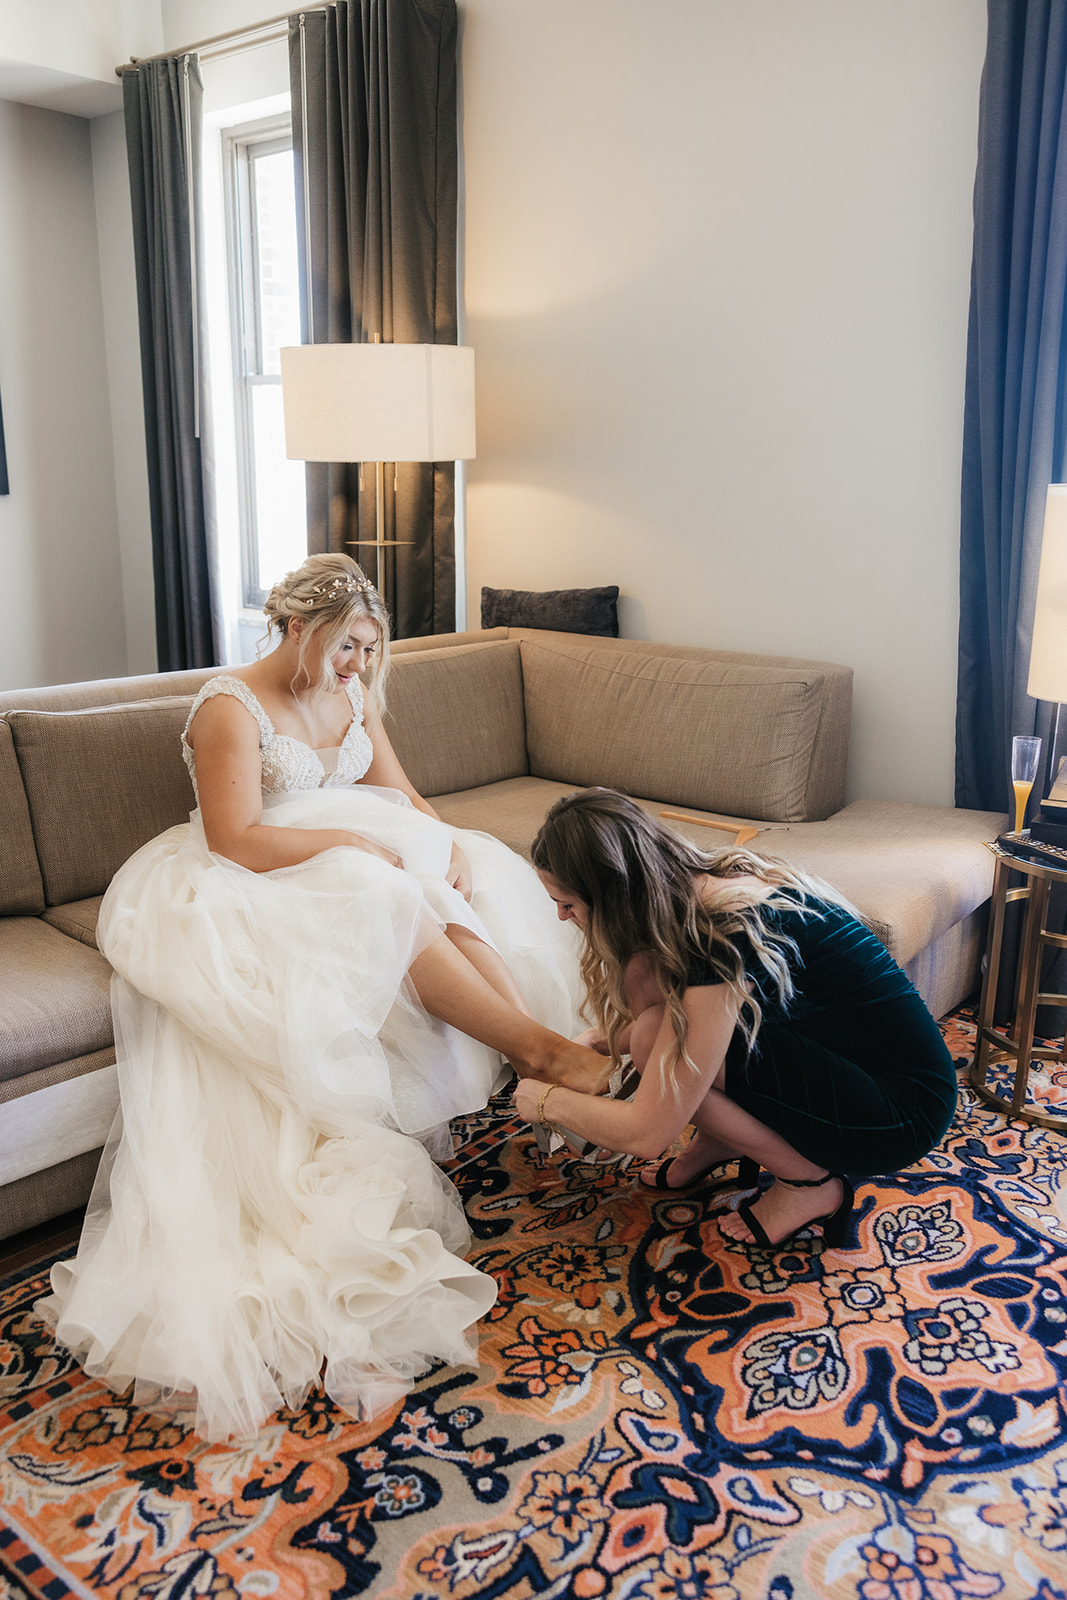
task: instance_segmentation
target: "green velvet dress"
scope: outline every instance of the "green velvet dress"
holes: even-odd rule
[[[766,927],[780,934],[796,992],[784,1008],[747,941],[743,956],[746,973],[760,996],[764,1017],[751,1053],[739,1031],[727,1051],[724,1092],[812,1162],[855,1177],[887,1173],[913,1163],[940,1142],[952,1118],[957,1094],[956,1069],[938,1028],[912,984],[875,936],[844,908],[799,894],[792,906],[762,909]],[[694,952],[688,971],[689,986],[704,986],[721,981],[704,954]]]

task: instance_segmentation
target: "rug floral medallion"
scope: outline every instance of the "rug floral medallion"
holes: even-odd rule
[[[946,1141],[914,1168],[859,1187],[849,1248],[827,1251],[814,1235],[775,1255],[725,1241],[716,1224],[739,1191],[698,1187],[673,1197],[641,1189],[635,1172],[565,1159],[544,1167],[505,1098],[456,1129],[462,1143],[451,1169],[476,1234],[472,1257],[499,1282],[499,1300],[482,1327],[479,1368],[432,1370],[403,1403],[371,1425],[355,1425],[318,1394],[298,1413],[280,1413],[254,1442],[209,1446],[172,1423],[136,1410],[72,1366],[33,1315],[47,1263],[0,1284],[0,1595],[151,1600],[374,1596],[386,1600],[610,1596],[628,1600],[958,1600],[1067,1600],[1067,1137],[987,1110],[965,1088]],[[964,1011],[944,1026],[961,1066],[973,1050],[974,1020]],[[1045,1067],[1049,1101],[1067,1107],[1067,1073]]]

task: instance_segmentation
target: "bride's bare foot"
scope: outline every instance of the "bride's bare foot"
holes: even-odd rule
[[[816,1186],[797,1189],[778,1181],[749,1206],[753,1217],[759,1222],[771,1244],[777,1245],[805,1226],[822,1220],[835,1212],[844,1199],[844,1190],[841,1180],[829,1173],[824,1182]],[[761,1244],[738,1211],[728,1213],[719,1220],[720,1231],[726,1237],[745,1244]]]
[[[513,1059],[512,1063],[520,1075],[534,1077],[546,1083],[554,1083],[584,1093],[600,1093],[611,1073],[611,1061],[600,1053],[577,1042],[553,1035],[550,1042],[527,1062]]]
[[[656,1176],[665,1164],[667,1168],[665,1180],[666,1188],[683,1188],[694,1182],[697,1177],[712,1167],[735,1158],[737,1153],[721,1141],[698,1131],[680,1153],[672,1159],[642,1169],[638,1180],[646,1187],[663,1187],[656,1182]]]

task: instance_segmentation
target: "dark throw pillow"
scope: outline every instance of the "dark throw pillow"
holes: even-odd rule
[[[618,586],[538,592],[483,587],[481,593],[481,624],[483,628],[511,626],[614,637],[618,637],[617,601],[619,594]]]

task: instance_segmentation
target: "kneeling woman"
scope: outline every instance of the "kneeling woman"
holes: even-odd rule
[[[845,1242],[853,1200],[852,1179],[893,1171],[916,1161],[941,1140],[951,1120],[957,1092],[953,1061],[919,995],[879,942],[829,886],[740,848],[705,855],[613,790],[591,789],[563,798],[550,810],[533,846],[533,862],[562,919],[575,922],[586,935],[581,969],[594,1028],[587,1041],[614,1058],[629,1051],[643,1078],[632,1102],[618,1102],[529,1078],[518,1083],[515,1104],[526,1121],[559,1124],[610,1149],[648,1158],[663,1153],[691,1121],[696,1133],[681,1155],[641,1174],[645,1185],[668,1192],[698,1183],[711,1168],[741,1156],[740,1182],[754,1186],[760,1166],[774,1175],[774,1184],[721,1220],[727,1237],[765,1248],[783,1247],[803,1228],[820,1222],[827,1245]]]

